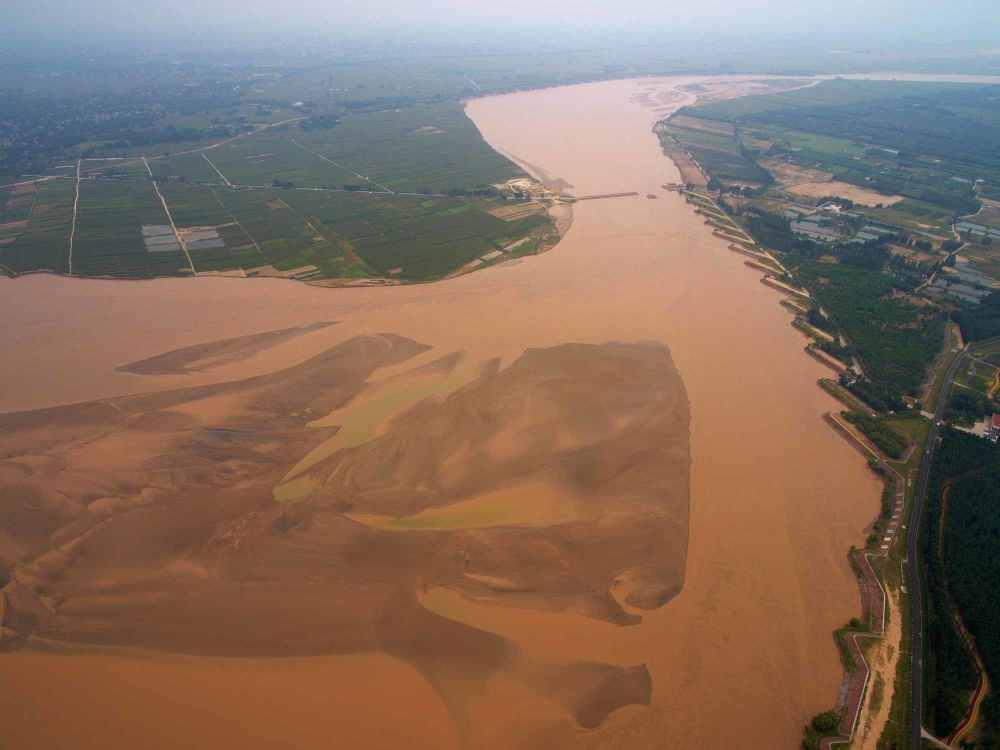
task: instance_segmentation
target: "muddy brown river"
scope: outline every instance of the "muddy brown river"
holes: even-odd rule
[[[321,289],[281,280],[208,278],[138,282],[85,281],[42,275],[0,281],[4,365],[0,370],[0,413],[236,380],[291,367],[351,339],[392,334],[433,348],[408,361],[422,366],[447,353],[461,353],[445,385],[410,379],[393,391],[403,364],[386,361],[356,405],[327,418],[352,430],[306,451],[280,484],[291,501],[314,486],[293,483],[345,446],[361,445],[409,394],[442,397],[497,359],[508,370],[530,349],[626,341],[665,345],[683,383],[660,400],[686,392],[690,417],[690,476],[687,528],[663,534],[664,545],[688,545],[678,590],[660,607],[622,608],[642,621],[625,625],[571,600],[552,608],[529,599],[502,606],[451,584],[421,586],[417,600],[426,613],[502,638],[520,666],[498,668],[490,677],[433,671],[434,654],[411,661],[384,647],[330,655],[218,654],[190,639],[174,649],[74,637],[74,646],[49,639],[0,656],[0,701],[1,745],[16,748],[179,747],[312,747],[635,748],[796,747],[804,721],[835,701],[842,671],[831,633],[859,610],[858,590],[845,554],[877,512],[880,486],[859,456],[820,417],[838,406],[815,383],[830,372],[802,352],[805,343],[773,290],[711,231],[679,195],[661,188],[679,177],[651,130],[653,122],[691,99],[677,88],[691,79],[654,79],[573,86],[473,100],[466,109],[489,143],[548,180],[563,180],[577,196],[634,191],[638,196],[576,203],[571,227],[556,248],[542,255],[432,285],[370,289]],[[335,322],[184,374],[141,375],[114,369],[182,347],[322,321]],[[644,669],[640,688],[616,710],[591,721],[586,709],[601,685],[584,699],[536,665],[554,663]],[[584,511],[551,489],[547,476],[514,488],[538,506],[514,525],[541,526],[585,517]],[[489,488],[465,498],[472,540],[503,520],[507,499]],[[138,447],[115,444],[84,456],[77,447],[59,459],[99,467]],[[177,409],[193,420],[229,410],[231,402],[220,397]],[[628,383],[614,381],[621,392],[607,412],[633,424],[643,419],[627,402]],[[350,517],[384,534],[399,517],[366,511]],[[520,449],[504,431],[490,447],[492,458]],[[561,415],[572,428],[567,445],[599,428]],[[458,523],[423,514],[407,515],[407,523]],[[631,489],[619,498],[630,513],[638,506]],[[482,574],[477,583],[503,590],[495,576]],[[509,388],[536,388],[527,374]],[[516,417],[533,420],[537,407]]]

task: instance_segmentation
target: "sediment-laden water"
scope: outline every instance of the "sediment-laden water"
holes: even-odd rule
[[[325,743],[359,747],[794,747],[804,720],[833,703],[842,673],[831,632],[857,612],[859,595],[845,553],[877,511],[878,484],[858,456],[820,418],[836,405],[815,383],[829,372],[809,356],[778,299],[666,184],[678,178],[650,129],[654,121],[688,100],[680,78],[590,84],[473,100],[466,111],[492,145],[579,195],[636,192],[638,197],[580,202],[564,240],[544,255],[431,285],[375,289],[321,289],[278,280],[204,279],[112,282],[38,276],[0,282],[6,364],[0,375],[0,410],[15,411],[190,387],[185,397],[149,396],[13,420],[1,465],[7,489],[30,486],[52,504],[67,475],[94,480],[94,489],[59,512],[84,529],[74,512],[112,518],[72,550],[25,573],[57,613],[41,615],[36,637],[0,660],[0,717],[11,747],[185,746],[258,748]],[[255,435],[241,464],[232,443],[217,440],[221,426]],[[165,352],[270,331],[273,336],[187,350],[126,369]],[[184,487],[197,487],[198,503],[171,514]],[[0,552],[10,555],[34,542],[4,538]],[[100,437],[75,440],[80,425],[101,424]],[[332,321],[297,334],[282,329]],[[227,476],[205,475],[224,462]]]

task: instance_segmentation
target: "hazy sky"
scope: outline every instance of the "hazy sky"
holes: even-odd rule
[[[416,34],[470,27],[485,35],[532,28],[552,33],[560,31],[669,33],[693,30],[727,35],[782,34],[830,37],[855,34],[896,38],[919,35],[945,43],[965,44],[974,39],[981,45],[1000,47],[1000,2],[994,0],[758,0],[438,0],[123,0],[0,0],[0,22],[22,42],[25,36],[38,33],[62,36],[98,32],[144,37],[158,33],[203,35],[207,31],[231,38],[259,32],[279,33],[305,31],[332,33],[362,30],[380,30]]]

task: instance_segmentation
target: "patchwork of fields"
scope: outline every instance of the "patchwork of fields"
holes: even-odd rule
[[[956,213],[972,213],[979,209],[979,198],[997,195],[1000,188],[1000,87],[972,84],[863,81],[836,79],[792,91],[718,101],[687,108],[667,123],[670,132],[696,154],[705,171],[722,181],[745,181],[768,185],[771,179],[754,171],[758,157],[800,168],[819,170],[833,180],[908,199],[901,212],[911,214],[919,225],[940,226]]]
[[[91,276],[144,277],[212,272],[304,278],[425,280],[537,250],[553,239],[554,227],[540,202],[519,200],[524,210],[503,211],[517,206],[494,187],[524,172],[488,147],[457,101],[354,114],[323,120],[320,128],[304,117],[214,143],[149,155],[101,157],[81,161],[78,201],[75,164],[62,164],[46,179],[0,190],[0,266],[10,274],[42,270]]]

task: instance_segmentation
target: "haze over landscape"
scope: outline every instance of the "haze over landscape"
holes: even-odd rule
[[[995,582],[1000,566],[1000,64],[1000,10],[985,2],[704,3],[406,0],[384,3],[185,1],[167,4],[42,2],[0,10],[9,41],[0,77],[0,656],[0,748],[498,748],[992,748],[1000,745],[1000,630]]]
[[[977,36],[1000,18],[993,4],[979,0],[961,0],[945,7],[927,0],[890,0],[876,4],[850,0],[834,3],[746,0],[693,3],[634,0],[613,4],[598,0],[573,0],[561,3],[514,0],[487,3],[482,0],[399,0],[367,5],[339,0],[297,0],[279,5],[258,0],[182,0],[167,6],[118,0],[97,0],[84,6],[67,0],[42,0],[27,7],[7,6],[3,12],[4,21],[32,32],[70,28],[146,34],[156,32],[187,33],[208,27],[236,36],[247,32],[318,31],[336,35],[360,30],[370,37],[403,30],[425,34],[488,29],[500,39],[528,29],[538,33],[585,32],[593,38],[613,30],[639,34],[659,31],[711,33],[720,37],[752,37],[778,31],[801,37],[826,37],[868,30],[866,36],[897,40],[918,32],[926,34],[963,30],[965,36],[937,41],[963,44],[975,38],[995,42],[988,36]]]

